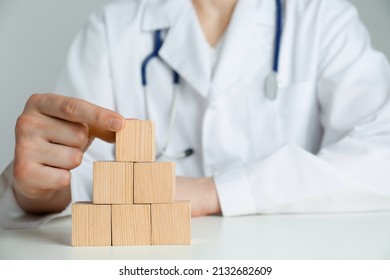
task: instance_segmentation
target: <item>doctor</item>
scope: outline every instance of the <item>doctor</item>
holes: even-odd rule
[[[1,176],[0,221],[3,226],[21,223],[32,225],[42,223],[42,216],[28,216],[24,213],[49,214],[64,211],[72,200],[92,200],[92,161],[114,159],[114,146],[96,138],[112,141],[114,132],[123,128],[124,117],[155,120],[156,125],[157,145],[163,154],[161,160],[174,158],[177,164],[177,199],[191,199],[194,216],[222,213],[226,216],[266,213],[324,213],[390,210],[390,67],[384,56],[371,48],[369,37],[354,8],[345,0],[304,0],[284,1],[283,7],[276,0],[168,0],[126,1],[112,2],[91,16],[87,24],[74,41],[56,94],[35,94],[28,100],[24,111],[17,121],[15,159]],[[145,59],[153,53],[157,54],[143,67]]]

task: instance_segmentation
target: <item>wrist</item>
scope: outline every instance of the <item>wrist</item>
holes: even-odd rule
[[[71,200],[71,195],[70,188],[54,191],[44,196],[31,198],[23,194],[23,192],[13,185],[13,191],[16,201],[22,210],[27,213],[32,214],[44,214],[57,213],[63,211],[67,207]]]
[[[220,206],[218,194],[216,188],[215,182],[213,178],[214,177],[209,177],[205,178],[201,178],[206,181],[203,182],[205,189],[206,196],[208,203],[206,203],[206,207],[207,211],[206,215],[216,215],[221,214],[221,208]]]

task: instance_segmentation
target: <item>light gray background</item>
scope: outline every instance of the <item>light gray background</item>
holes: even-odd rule
[[[23,109],[25,102],[33,92],[51,92],[61,69],[69,46],[76,33],[82,26],[87,16],[94,10],[109,0],[0,0],[0,173],[13,158],[14,140],[14,125],[17,118]],[[390,0],[351,0],[357,7],[372,36],[374,47],[385,53],[390,59],[390,39],[388,28],[390,24]]]

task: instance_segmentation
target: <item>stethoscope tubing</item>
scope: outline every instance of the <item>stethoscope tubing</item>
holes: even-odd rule
[[[279,63],[280,53],[281,43],[283,28],[283,13],[282,0],[276,0],[276,16],[275,37],[274,55],[273,62],[273,71],[276,73],[280,72],[279,71]]]
[[[265,85],[265,95],[270,100],[275,100],[277,96],[279,84],[278,78],[279,68],[280,52],[283,28],[283,0],[275,0],[276,5],[275,26],[275,37],[272,70],[266,78]],[[157,146],[157,157],[162,156],[169,159],[179,159],[187,157],[193,154],[194,150],[190,148],[182,152],[170,155],[165,152],[171,140],[173,133],[176,120],[178,87],[180,82],[180,75],[175,71],[173,70],[173,92],[170,118],[166,138],[163,146],[160,150]],[[141,76],[143,89],[146,117],[150,119],[148,96],[148,92],[147,67],[150,61],[154,58],[160,58],[158,54],[163,44],[162,34],[162,30],[156,30],[154,36],[154,43],[152,52],[143,60],[141,67]]]

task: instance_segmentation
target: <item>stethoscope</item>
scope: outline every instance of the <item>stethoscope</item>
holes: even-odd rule
[[[280,51],[283,27],[283,13],[282,0],[275,0],[276,4],[276,14],[275,37],[272,70],[267,76],[265,80],[265,87],[264,89],[266,98],[271,101],[276,99],[278,94],[279,84],[278,80]],[[157,158],[162,157],[173,160],[182,159],[191,156],[194,152],[193,148],[189,148],[181,152],[170,154],[166,152],[172,137],[176,120],[178,87],[180,82],[180,76],[176,71],[172,70],[173,82],[173,87],[170,117],[166,137],[162,147],[157,147]],[[163,44],[161,30],[156,30],[154,36],[154,44],[152,52],[143,60],[141,67],[141,75],[146,115],[146,119],[150,119],[148,96],[147,65],[154,58],[159,58],[158,53]]]
[[[158,158],[162,157],[173,160],[182,159],[191,156],[194,152],[193,148],[189,148],[183,151],[172,154],[168,154],[166,151],[171,140],[173,134],[174,128],[176,122],[177,102],[178,89],[180,80],[180,76],[176,71],[172,70],[173,74],[173,87],[171,109],[170,118],[169,120],[168,129],[164,143],[162,147],[156,147],[157,153],[156,157]],[[148,98],[148,94],[147,87],[148,89],[147,74],[147,66],[150,61],[154,58],[159,58],[158,53],[162,46],[163,42],[161,35],[161,30],[156,30],[154,36],[154,45],[153,50],[144,60],[141,66],[141,73],[143,90],[145,107],[146,113],[146,118],[150,120],[150,115]]]

